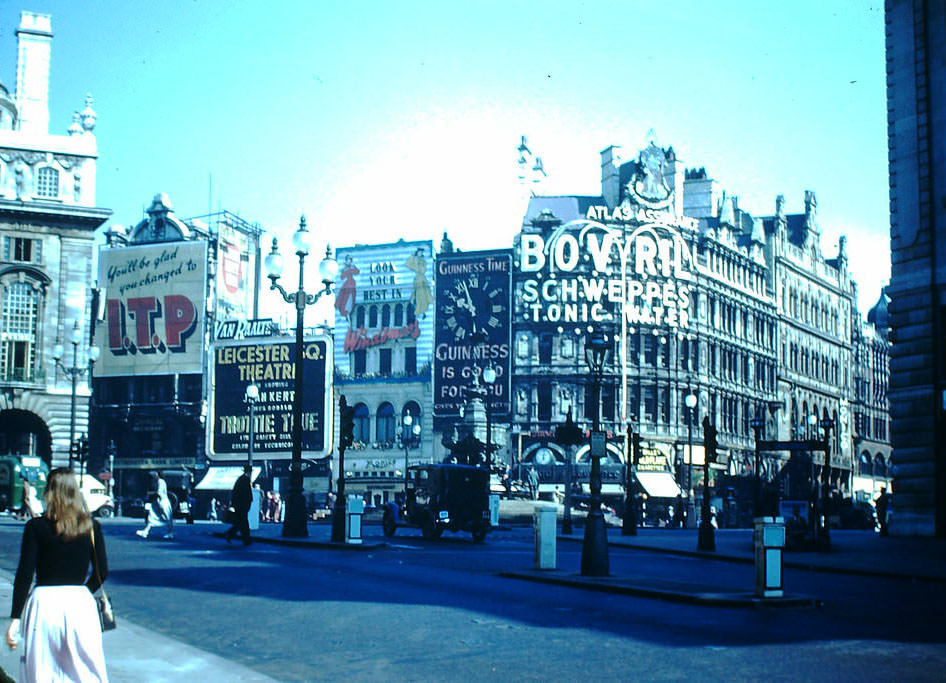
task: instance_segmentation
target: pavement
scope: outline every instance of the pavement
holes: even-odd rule
[[[109,680],[113,683],[138,683],[142,681],[157,683],[185,680],[260,682],[276,680],[262,674],[175,639],[164,636],[139,624],[123,619],[120,605],[115,604],[117,629],[102,634]],[[4,643],[0,648],[0,668],[15,680],[19,678],[19,661],[23,646],[12,652]],[[10,604],[12,597],[12,576],[0,571],[0,604]]]

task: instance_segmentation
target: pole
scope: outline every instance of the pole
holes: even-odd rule
[[[761,475],[760,471],[761,463],[760,444],[759,446],[760,434],[760,428],[754,425],[753,428],[755,441],[754,458],[754,496],[753,517],[761,517]]]
[[[633,428],[628,422],[626,436],[626,480],[625,484],[626,490],[624,516],[622,526],[622,535],[627,536],[637,536],[637,512],[635,504],[633,486],[635,478],[634,466],[636,454],[633,447]]]
[[[691,528],[693,523],[692,514],[694,510],[692,472],[693,461],[692,438],[693,408],[687,406],[688,413],[687,428],[689,456],[687,466],[686,497],[684,515],[684,528]],[[704,451],[704,460],[706,455]]]
[[[701,510],[701,518],[698,531],[698,551],[716,551],[715,537],[715,531],[712,523],[710,509],[709,478],[709,467],[711,458],[715,459],[716,452],[717,452],[715,427],[710,422],[708,416],[704,416],[702,423],[704,434],[703,490]]]
[[[292,435],[293,444],[286,514],[281,536],[300,538],[308,536],[302,476],[302,406],[303,384],[303,337],[304,311],[306,304],[306,295],[303,288],[305,255],[301,252],[296,252],[299,259],[299,285],[295,297],[296,315],[294,374],[294,383]],[[344,501],[343,496],[339,495],[338,501]]]
[[[576,445],[566,445],[565,479],[564,505],[562,531],[563,535],[569,535],[573,533],[571,510],[571,494],[573,475],[572,469],[574,457],[576,449]]]
[[[344,458],[347,446],[344,438],[339,441],[338,447],[339,457],[339,470],[336,497],[332,518],[331,541],[337,543],[345,543],[345,531],[347,511],[347,502],[345,489],[346,479]],[[342,407],[347,407],[347,400],[343,394],[339,399],[339,414],[342,414]]]
[[[71,471],[74,465],[73,459],[74,449],[73,445],[78,445],[75,437],[76,407],[77,382],[78,376],[77,353],[78,345],[73,342],[73,362],[72,367],[68,373],[71,378],[70,426],[69,437],[70,442],[69,461],[69,468]]]
[[[827,425],[824,426],[824,461],[822,473],[822,517],[823,515],[822,528],[823,532],[821,548],[824,552],[830,550],[831,543],[830,532],[830,522],[828,513],[829,497],[830,471],[830,439],[831,427]]]
[[[484,406],[486,421],[486,439],[485,452],[487,469],[491,477],[492,469],[492,460],[491,455],[492,451],[491,430],[491,420],[489,406],[489,382],[484,387]]]
[[[255,426],[254,418],[255,410],[255,400],[249,400],[249,432],[248,455],[248,466],[252,469],[253,465]]]
[[[601,482],[600,455],[595,453],[593,446],[591,452],[590,495],[589,508],[584,531],[581,565],[581,576],[608,576],[610,572],[605,522],[601,509]],[[592,444],[600,431],[600,403],[601,367],[594,369],[592,373],[593,415]]]

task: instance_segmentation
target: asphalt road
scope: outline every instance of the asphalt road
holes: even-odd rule
[[[468,535],[446,535],[438,541],[424,541],[417,532],[402,530],[385,549],[357,552],[288,548],[257,543],[247,549],[210,536],[222,525],[175,525],[175,540],[139,540],[129,519],[104,522],[111,570],[108,585],[118,616],[285,681],[343,677],[358,680],[575,680],[579,678],[667,680],[942,680],[946,672],[946,584],[786,570],[786,590],[821,597],[826,605],[816,610],[716,608],[672,603],[499,578],[498,571],[532,567],[532,529],[494,532],[483,545],[473,544]],[[752,566],[611,548],[611,574],[690,581],[710,586],[752,588]],[[22,525],[6,517],[0,521],[0,568],[14,572]],[[558,543],[559,569],[579,571],[580,544]]]

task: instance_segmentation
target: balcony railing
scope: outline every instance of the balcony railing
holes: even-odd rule
[[[18,368],[0,367],[0,382],[11,382],[39,384],[45,382],[46,376],[44,369],[30,368]]]

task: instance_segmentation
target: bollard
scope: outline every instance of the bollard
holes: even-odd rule
[[[345,542],[351,544],[362,544],[362,517],[365,505],[362,497],[357,495],[349,495],[346,509],[346,535]]]
[[[496,494],[491,494],[489,497],[490,525],[495,528],[499,526],[499,517],[500,497]]]
[[[759,598],[783,597],[782,573],[783,561],[783,549],[785,545],[785,534],[784,517],[759,517],[754,519],[755,528],[754,533],[755,567],[755,593]]]
[[[534,509],[535,549],[535,569],[555,570],[556,566],[557,521],[556,517],[557,507],[553,504],[536,503]]]

